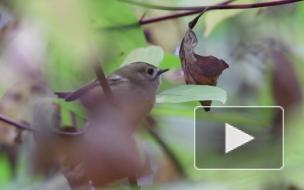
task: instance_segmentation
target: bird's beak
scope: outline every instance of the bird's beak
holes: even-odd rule
[[[159,76],[164,73],[170,70],[168,69],[161,69],[157,72],[157,76]]]

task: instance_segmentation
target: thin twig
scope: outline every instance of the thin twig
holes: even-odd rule
[[[152,9],[172,11],[176,11],[195,10],[199,10],[201,11],[207,8],[210,10],[232,9],[247,9],[264,7],[268,7],[281,5],[293,3],[302,1],[304,0],[283,0],[273,1],[263,2],[244,4],[238,4],[224,5],[220,4],[220,5],[200,6],[179,7],[171,6],[163,6],[151,4],[144,3],[131,0],[119,0],[134,5],[135,5]]]
[[[136,27],[140,25],[144,25],[157,22],[173,19],[175,19],[181,17],[188,16],[200,13],[203,11],[201,10],[195,10],[193,11],[188,11],[180,13],[171,14],[157,17],[148,19],[141,18],[137,23],[134,23],[125,25],[115,26],[104,28],[102,29],[107,30],[119,30],[131,28]],[[226,1],[218,4],[226,5],[224,4],[228,4],[236,0],[228,0]]]
[[[148,12],[144,12],[140,19],[139,18],[139,22],[143,20],[145,17],[147,13]]]
[[[199,15],[195,17],[192,21],[188,23],[188,27],[191,29],[193,29],[197,23],[200,17],[206,12],[207,12],[209,7],[207,7],[201,11]],[[234,1],[235,0],[229,0],[225,1],[221,3],[217,4],[220,5],[226,5]]]
[[[31,127],[31,125],[22,123],[19,123],[5,116],[0,114],[0,121],[1,121],[10,125],[17,128],[17,129],[30,131],[33,132],[38,132],[41,131],[35,128]],[[87,127],[85,126],[83,130],[79,131],[72,132],[68,132],[57,130],[53,130],[53,132],[60,135],[75,136],[84,134],[85,130],[86,132]]]
[[[160,10],[175,11],[177,9],[182,8],[180,7],[164,6],[151,4],[137,1],[131,0],[117,0],[119,1],[133,5],[147,8]],[[225,2],[217,4],[215,5],[223,5],[228,4],[236,0],[226,0]],[[204,9],[208,7],[210,6],[203,6],[205,7],[201,9]],[[203,7],[202,5],[201,7]]]
[[[113,95],[110,87],[107,80],[104,72],[102,68],[98,58],[97,57],[94,64],[95,70],[94,68],[95,72],[95,73],[100,84],[104,92],[106,97],[111,101],[113,101]]]
[[[0,114],[0,121],[2,121],[19,129],[23,130],[34,131],[32,132],[37,131],[39,130],[34,128],[33,128],[28,125],[21,123],[17,123],[19,122],[14,121],[11,119],[5,116]]]
[[[197,14],[203,12],[200,10],[196,10],[194,11],[190,11],[179,13],[166,15],[152,18],[144,19],[140,21],[139,22],[138,24],[141,25],[145,25],[158,22],[168,20],[174,19],[178,18],[192,15]],[[137,25],[137,24],[133,24],[133,26],[136,25]]]
[[[175,154],[167,144],[162,138],[159,134],[155,128],[154,120],[151,116],[149,116],[146,118],[146,122],[145,122],[147,126],[146,129],[148,132],[152,137],[159,145],[175,167],[177,171],[183,178],[187,178],[187,174],[186,174],[185,170]]]
[[[205,6],[191,7],[170,7],[173,8],[178,8],[173,10],[189,10],[191,11],[186,11],[184,12],[171,14],[157,17],[140,20],[138,23],[134,23],[127,26],[133,27],[132,26],[144,25],[162,21],[179,18],[181,17],[188,16],[200,13],[206,8],[208,7],[208,11],[215,10],[236,9],[248,9],[255,8],[268,7],[281,5],[294,3],[304,1],[302,0],[283,0],[279,1],[263,2],[258,3],[246,4],[237,4],[229,5],[230,2],[226,4],[218,5]],[[119,0],[121,1],[128,2],[126,1],[130,2],[132,1],[126,0]],[[164,8],[164,10],[169,7],[160,6]],[[152,7],[147,7],[150,8],[154,8]]]
[[[193,29],[197,23],[199,19],[204,13],[208,11],[209,7],[207,7],[201,11],[201,13],[197,16],[188,24],[189,28]],[[227,0],[218,4],[216,5],[228,5],[228,4],[233,2],[235,0]]]

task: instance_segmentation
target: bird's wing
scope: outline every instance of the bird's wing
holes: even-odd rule
[[[111,86],[117,85],[122,83],[130,81],[128,79],[118,74],[114,73],[110,75],[107,77],[108,84]]]
[[[98,86],[99,86],[99,82],[96,80],[93,81],[76,90],[72,92],[55,92],[55,93],[58,97],[59,98],[65,99],[67,101],[73,101],[79,98],[86,93],[92,89]]]
[[[67,101],[73,101],[78,99],[89,91],[95,88],[100,86],[100,84],[98,80],[95,80],[91,82],[72,92],[56,92],[54,93],[58,96],[56,97],[63,99]],[[107,78],[108,83],[111,87],[116,86],[124,82],[126,82],[129,80],[119,75],[114,73],[114,74],[109,75]]]

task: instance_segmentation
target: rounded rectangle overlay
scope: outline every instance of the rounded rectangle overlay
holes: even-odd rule
[[[198,170],[281,170],[284,166],[284,109],[280,106],[210,106],[211,112],[206,112],[202,106],[198,106],[194,110],[194,168]]]

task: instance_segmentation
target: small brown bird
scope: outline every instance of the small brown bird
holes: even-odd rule
[[[142,116],[148,114],[152,108],[155,102],[156,92],[159,86],[160,80],[160,75],[169,70],[167,69],[162,70],[150,64],[142,62],[135,62],[122,67],[115,71],[107,77],[108,84],[109,84],[114,97],[115,103],[120,106],[129,117],[131,119],[135,121],[139,120],[143,118]],[[72,92],[58,92],[54,93],[60,98],[62,98],[68,101],[73,101],[79,99],[91,114],[98,114],[98,110],[103,108],[104,104],[109,104],[109,100],[107,100],[98,80],[94,80],[86,85]]]
[[[146,164],[139,151],[133,136],[134,127],[150,112],[154,104],[157,90],[160,83],[160,75],[168,70],[161,70],[154,66],[143,62],[136,62],[125,66],[115,71],[107,77],[109,83],[113,94],[116,106],[110,103],[105,96],[98,82],[94,81],[83,87],[73,92],[55,93],[60,97],[70,101],[79,99],[89,112],[89,117],[83,134],[75,136],[68,136],[52,132],[50,129],[60,129],[60,117],[58,112],[54,112],[54,105],[52,101],[47,101],[38,102],[34,108],[33,115],[33,127],[38,128],[40,132],[35,133],[36,146],[34,157],[34,165],[37,170],[42,172],[49,171],[55,168],[60,168],[61,172],[66,176],[71,187],[78,187],[90,183],[97,187],[102,187],[108,184],[124,178],[131,178],[135,179],[139,176],[143,174]]]

